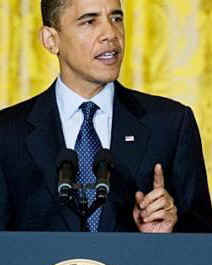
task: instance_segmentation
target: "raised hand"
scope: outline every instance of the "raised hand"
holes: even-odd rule
[[[177,221],[177,209],[174,204],[174,200],[166,190],[164,183],[164,177],[162,167],[160,164],[156,164],[154,170],[154,177],[153,190],[149,193],[145,195],[140,191],[136,192],[135,197],[135,204],[133,212],[133,217],[136,224],[140,232],[159,233],[163,233],[172,232],[175,225]]]

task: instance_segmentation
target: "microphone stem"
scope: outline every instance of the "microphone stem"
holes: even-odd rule
[[[97,198],[91,205],[88,209],[87,216],[86,218],[88,218],[100,207],[104,204],[106,199],[104,198],[105,199],[99,198]]]
[[[82,197],[80,203],[80,231],[83,232],[88,232],[87,223],[88,206],[87,197],[86,199],[86,194],[85,185],[82,185]]]

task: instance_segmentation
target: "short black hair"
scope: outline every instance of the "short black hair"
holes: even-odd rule
[[[56,28],[56,29],[60,27],[60,17],[62,9],[63,9],[66,7],[67,3],[71,1],[72,0],[41,0],[41,12],[43,24],[45,26],[52,27]]]

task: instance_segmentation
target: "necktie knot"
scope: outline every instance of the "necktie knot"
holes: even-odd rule
[[[94,103],[90,101],[88,102],[86,102],[82,103],[80,107],[78,107],[82,110],[84,117],[85,120],[91,122],[93,121],[93,118],[95,113],[99,107]]]

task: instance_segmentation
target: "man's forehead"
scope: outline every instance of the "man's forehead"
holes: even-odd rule
[[[121,7],[122,5],[123,0],[66,0],[67,2],[67,6],[78,6],[82,7],[91,8],[100,6],[111,7],[111,8],[116,7]]]

